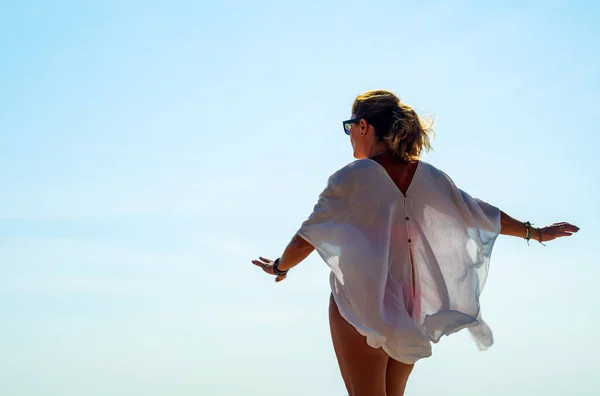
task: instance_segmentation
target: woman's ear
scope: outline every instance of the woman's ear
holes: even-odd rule
[[[359,124],[360,126],[360,132],[361,136],[364,136],[367,132],[369,125],[364,119],[361,119]]]

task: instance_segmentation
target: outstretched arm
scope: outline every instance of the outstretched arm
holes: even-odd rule
[[[555,223],[549,226],[538,228],[534,227],[531,234],[531,238],[539,242],[549,241],[560,237],[569,236],[578,231],[578,227],[566,222],[562,222],[558,223]],[[501,234],[506,235],[524,238],[526,237],[527,229],[525,223],[515,219],[501,211]]]
[[[278,268],[283,271],[288,270],[295,266],[301,262],[306,258],[313,252],[314,248],[311,244],[297,234],[296,233],[284,251],[279,263]]]
[[[314,250],[314,247],[304,239],[297,234],[295,234],[291,241],[290,241],[281,257],[277,268],[282,271],[288,270],[300,263]],[[275,275],[273,268],[273,261],[259,256],[259,260],[253,260],[252,263],[262,268],[266,272],[270,274]],[[276,276],[276,283],[286,278],[286,275]]]

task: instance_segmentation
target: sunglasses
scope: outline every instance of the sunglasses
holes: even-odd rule
[[[357,123],[362,119],[358,118],[354,118],[349,120],[343,121],[343,125],[344,131],[346,135],[350,135],[352,133],[350,132],[353,124]]]

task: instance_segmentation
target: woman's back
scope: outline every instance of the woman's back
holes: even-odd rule
[[[370,159],[358,160],[343,168],[332,176],[312,215],[297,232],[316,249],[332,269],[331,282],[334,298],[343,317],[365,336],[372,347],[381,347],[396,360],[409,364],[430,354],[430,341],[437,342],[441,336],[471,325],[481,348],[492,344],[491,334],[479,316],[478,299],[486,277],[491,247],[500,230],[499,210],[470,196],[456,188],[448,176],[424,161],[407,165],[387,162],[385,156],[381,162]]]
[[[408,163],[396,160],[390,153],[386,152],[370,158],[382,166],[388,174],[390,178],[401,192],[405,194],[418,165],[418,161],[413,161]]]

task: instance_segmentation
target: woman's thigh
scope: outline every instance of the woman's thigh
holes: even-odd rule
[[[387,366],[386,379],[386,384],[387,396],[403,396],[409,376],[413,370],[414,364],[408,364],[402,363],[390,358]]]
[[[389,368],[390,357],[380,348],[376,350],[368,345],[365,337],[358,333],[355,328],[342,318],[332,296],[330,299],[329,314],[330,326],[334,348],[343,379],[350,396],[386,396],[386,373]]]

